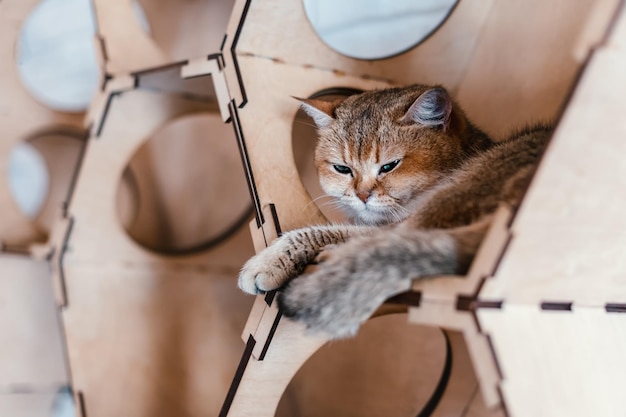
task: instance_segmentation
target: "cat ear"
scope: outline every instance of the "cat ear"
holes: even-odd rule
[[[318,128],[324,128],[330,125],[334,120],[333,113],[338,103],[337,101],[328,101],[312,99],[305,99],[293,97],[299,101],[300,101],[301,107],[314,121]]]
[[[415,101],[401,120],[402,123],[418,123],[427,126],[442,126],[444,131],[448,129],[450,122],[450,117],[452,110],[452,101],[446,90],[440,87],[436,87],[428,90],[421,94]]]

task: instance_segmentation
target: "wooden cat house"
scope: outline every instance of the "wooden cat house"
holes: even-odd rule
[[[72,384],[78,416],[187,416],[408,415],[455,416],[619,415],[624,405],[618,382],[623,369],[623,250],[620,145],[626,127],[621,122],[625,66],[623,3],[613,0],[505,2],[466,0],[448,3],[447,12],[425,40],[378,59],[353,58],[326,44],[307,16],[309,5],[298,0],[215,2],[93,0],[100,84],[86,114],[53,111],[29,98],[12,67],[0,72],[1,127],[8,133],[0,141],[0,159],[5,161],[12,146],[43,127],[60,122],[83,129],[86,145],[77,175],[67,183],[51,235],[40,234],[14,206],[5,181],[0,186],[0,239],[6,248],[22,253],[0,255],[2,292],[22,290],[11,311],[26,318],[18,322],[0,321],[7,335],[29,326],[49,327],[53,285],[64,331],[20,342],[30,347],[52,341],[47,378],[20,370],[7,374],[5,386],[30,380],[32,386]],[[521,207],[501,209],[468,275],[415,283],[413,291],[388,300],[354,340],[330,343],[281,317],[271,295],[252,299],[234,288],[239,265],[286,230],[327,222],[328,214],[312,202],[314,175],[300,165],[309,156],[315,130],[303,128],[295,96],[305,97],[415,83],[445,85],[474,122],[498,139],[512,128],[540,120],[558,121],[557,131]],[[2,56],[12,62],[11,46],[35,2],[0,2]],[[10,395],[0,399],[0,410],[19,410]],[[67,374],[60,371],[61,338],[67,351]],[[34,308],[33,293],[46,299],[45,308]],[[238,225],[249,219],[252,237]],[[149,29],[137,16],[144,13]],[[202,218],[214,221],[200,228]]]
[[[292,140],[289,130],[297,107],[286,96],[311,96],[336,88],[377,88],[384,84],[439,83],[452,91],[471,119],[496,137],[501,137],[512,127],[543,120],[560,122],[554,141],[529,192],[529,200],[515,213],[502,209],[467,278],[446,278],[415,284],[416,295],[409,304],[411,322],[441,326],[463,332],[487,408],[513,415],[587,415],[601,402],[606,415],[616,415],[622,403],[615,391],[617,380],[600,381],[601,367],[584,366],[587,337],[603,327],[613,346],[621,346],[619,332],[612,328],[622,318],[607,313],[621,311],[616,271],[602,264],[605,228],[600,224],[591,228],[598,238],[595,254],[581,255],[591,235],[571,226],[572,216],[589,225],[595,206],[582,201],[607,201],[608,195],[590,187],[576,200],[576,210],[568,205],[569,194],[556,192],[579,184],[571,173],[583,169],[587,183],[604,182],[591,173],[593,165],[566,153],[551,160],[559,143],[565,150],[572,144],[567,137],[585,124],[595,125],[584,107],[585,99],[604,80],[623,79],[619,72],[619,9],[617,2],[537,3],[511,3],[459,2],[447,21],[423,43],[399,56],[371,61],[353,59],[329,49],[314,31],[300,2],[237,2],[224,44],[225,70],[249,157],[248,168],[259,213],[252,230],[258,250],[282,231],[321,221],[305,190],[298,187],[297,171],[290,161]],[[281,319],[270,298],[258,297],[243,335],[247,349],[221,415],[274,415],[286,385],[302,362],[324,341],[304,337],[294,340],[293,333],[301,331],[295,324]],[[614,283],[609,292],[589,290],[568,278],[575,276],[591,286],[591,276],[571,269],[576,265],[589,270],[608,272],[604,279]],[[579,382],[588,374],[594,388],[573,400],[569,376],[576,374]],[[552,385],[562,386],[557,403],[549,400]],[[560,323],[573,332],[557,344]],[[622,361],[610,348],[602,350],[614,361]],[[574,353],[567,359],[557,354],[564,348]],[[481,416],[480,405],[473,402],[469,409]],[[552,217],[558,212],[568,213],[558,221]],[[528,289],[528,273],[536,277]],[[540,337],[553,332],[553,341]],[[566,235],[571,237],[565,245],[559,244]],[[580,158],[584,158],[583,146],[578,146]],[[499,357],[499,345],[508,352]],[[546,212],[545,201],[554,202]],[[515,337],[518,327],[525,336]],[[581,333],[575,335],[578,322]],[[540,359],[544,350],[546,363]]]

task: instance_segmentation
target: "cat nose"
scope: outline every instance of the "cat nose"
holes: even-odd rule
[[[359,191],[360,192],[356,192],[357,197],[363,202],[366,203],[369,198],[371,195],[371,191],[367,191],[363,192]]]

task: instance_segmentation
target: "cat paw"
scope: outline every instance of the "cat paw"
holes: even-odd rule
[[[279,288],[287,282],[290,277],[290,270],[282,259],[283,255],[276,245],[272,245],[247,261],[241,269],[238,279],[238,287],[245,292],[251,294],[262,294],[268,291],[274,290]]]
[[[408,289],[411,281],[397,282],[387,282],[377,269],[360,256],[344,255],[339,247],[333,251],[325,251],[323,262],[318,265],[312,273],[302,275],[290,281],[278,295],[279,308],[286,317],[304,323],[308,329],[315,333],[323,334],[332,339],[346,338],[355,335],[361,325],[391,296]]]
[[[297,230],[285,233],[268,247],[246,262],[239,273],[238,285],[243,291],[252,294],[262,294],[268,291],[276,290],[303,271],[307,264],[313,260],[318,251],[305,239],[298,238],[301,231]]]

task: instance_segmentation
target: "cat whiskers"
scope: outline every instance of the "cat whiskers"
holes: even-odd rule
[[[345,207],[345,205],[341,203],[341,201],[335,198],[331,200],[323,202],[319,205],[318,206],[319,208],[326,207],[331,207],[338,210],[343,211]]]
[[[303,125],[311,127],[315,129],[317,129],[317,126],[311,123],[308,123],[304,121],[297,119],[296,118],[295,122]]]
[[[394,223],[399,223],[405,220],[411,213],[409,210],[404,207],[400,205],[394,205],[390,207],[389,213],[391,216],[395,221]]]
[[[339,207],[339,205],[335,197],[324,194],[313,199],[303,207],[302,211],[304,211],[308,209],[310,205],[315,204],[320,208],[330,204],[335,204],[335,207]],[[324,198],[330,199],[328,201],[322,202],[318,205],[317,202]]]

